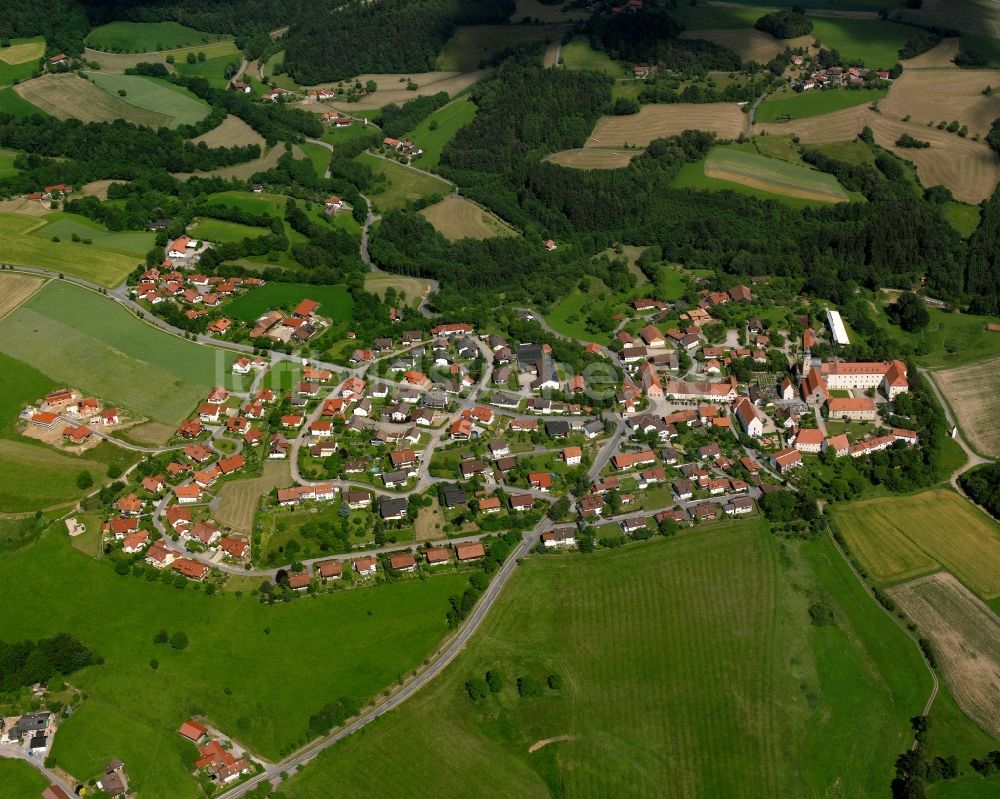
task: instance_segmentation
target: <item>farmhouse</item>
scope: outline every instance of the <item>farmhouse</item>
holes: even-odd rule
[[[795,467],[801,466],[802,462],[802,458],[800,452],[793,448],[787,448],[777,453],[771,455],[769,459],[773,467],[781,473],[785,473]]]

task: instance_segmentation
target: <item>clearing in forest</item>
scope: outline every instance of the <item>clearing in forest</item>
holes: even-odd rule
[[[420,212],[443,236],[452,241],[468,238],[481,240],[498,236],[515,236],[516,232],[493,214],[463,197],[447,197],[439,202],[425,208]]]
[[[623,168],[629,165],[634,158],[641,154],[642,150],[618,150],[593,147],[566,150],[552,154],[545,159],[551,162],[562,166],[585,170],[594,169],[612,169]]]

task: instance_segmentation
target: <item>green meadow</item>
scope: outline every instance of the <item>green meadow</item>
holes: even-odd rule
[[[109,252],[115,252],[141,259],[155,245],[155,233],[147,231],[109,231],[101,224],[82,216],[63,212],[53,212],[44,217],[45,225],[32,231],[31,235],[50,240],[55,235],[62,241],[74,242],[73,236],[80,240],[90,239],[96,247]]]
[[[172,21],[151,23],[116,21],[92,29],[85,40],[85,44],[92,48],[109,52],[136,53],[171,49],[215,41],[221,37],[214,34],[205,33]]]
[[[238,66],[241,60],[241,53],[230,40],[204,46],[172,51],[163,55],[173,55],[175,60],[174,67],[178,74],[185,76],[205,78],[213,86],[217,88],[224,88],[227,84],[225,73],[226,66],[231,63]],[[204,53],[206,57],[204,61],[197,60],[193,63],[188,63],[187,56],[189,52],[193,52],[196,57],[200,53]]]
[[[199,218],[189,227],[187,233],[191,236],[211,242],[227,243],[232,242],[239,242],[246,238],[254,238],[270,234],[270,229],[209,218]]]
[[[869,598],[827,538],[805,543],[780,541],[758,521],[741,521],[589,555],[532,557],[524,562],[470,644],[436,681],[401,707],[319,756],[282,788],[292,799],[324,798],[335,780],[339,796],[642,797],[738,796],[867,797],[887,795],[895,758],[913,740],[908,719],[921,710],[932,683],[915,646]],[[466,692],[465,681],[500,668],[502,688],[473,703]],[[520,698],[514,682],[525,675],[543,683],[540,697]],[[813,626],[808,607],[819,602],[831,610],[834,625]],[[407,767],[367,769],[386,751]],[[428,741],[434,743],[433,767],[426,767]],[[549,675],[557,675],[557,688],[545,686]]]
[[[34,767],[25,762],[17,760],[0,759],[0,799],[23,799],[40,796],[49,783]]]
[[[16,151],[0,149],[0,178],[5,178],[15,175],[18,171],[14,165],[14,162],[17,154]]]
[[[463,97],[454,100],[431,114],[404,137],[418,145],[424,152],[415,162],[422,168],[432,170],[438,166],[441,154],[446,144],[452,139],[459,129],[470,123],[474,118],[477,110],[475,105],[469,98]]]
[[[96,776],[111,757],[124,760],[137,796],[195,799],[203,794],[185,766],[194,748],[175,732],[182,721],[197,713],[271,760],[307,741],[308,718],[326,704],[345,696],[365,702],[417,666],[444,636],[448,595],[462,591],[467,576],[455,574],[383,585],[274,605],[261,604],[255,596],[224,593],[209,596],[187,584],[182,587],[116,574],[113,569],[75,551],[58,525],[37,543],[0,560],[0,580],[8,591],[31,594],[32,602],[0,619],[0,639],[11,641],[70,631],[106,661],[73,674],[72,683],[87,695],[80,710],[62,723],[52,753],[58,764],[83,781]],[[152,642],[159,629],[185,632],[191,644],[181,652]]]
[[[34,115],[44,116],[48,116],[48,114],[20,96],[12,88],[8,87],[0,90],[0,112],[9,114],[15,117],[22,117]],[[2,73],[2,65],[0,65],[0,73]],[[0,86],[4,81],[0,78]]]
[[[303,299],[308,298],[320,303],[317,313],[321,316],[327,317],[340,321],[350,321],[353,308],[353,300],[344,285],[323,285],[280,283],[269,283],[264,286],[248,292],[235,299],[227,308],[227,312],[233,317],[249,323],[253,322],[269,310],[276,309],[291,310]]]
[[[405,207],[408,203],[437,194],[445,195],[451,192],[452,184],[440,178],[420,172],[393,161],[362,152],[356,159],[366,164],[377,174],[386,176],[387,182],[380,191],[367,193],[377,210],[382,211],[396,210]]]
[[[100,88],[134,106],[170,116],[173,120],[171,127],[183,124],[193,125],[205,118],[210,110],[208,104],[185,89],[151,77],[94,71],[86,74]]]
[[[796,119],[818,116],[858,105],[868,104],[885,96],[888,90],[860,89],[840,89],[838,90],[810,91],[799,93],[785,93],[770,96],[759,107],[755,118],[756,122],[774,122],[786,117]]]
[[[561,47],[560,56],[562,64],[568,69],[594,71],[602,72],[616,78],[620,78],[626,76],[626,66],[621,62],[615,61],[602,51],[593,49],[585,36],[577,36]]]

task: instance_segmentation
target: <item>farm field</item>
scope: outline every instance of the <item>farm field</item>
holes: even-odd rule
[[[113,52],[140,53],[169,49],[204,43],[217,40],[219,36],[199,31],[172,21],[151,23],[116,21],[93,29],[86,38],[85,43],[95,49]]]
[[[932,489],[912,496],[879,498],[837,506],[834,510],[834,518],[852,551],[880,583],[899,582],[935,568],[937,563],[947,569],[985,600],[1000,596],[1000,575],[995,567],[1000,560],[1000,525],[955,492],[944,489]]]
[[[366,274],[364,286],[366,291],[377,294],[383,299],[388,288],[394,288],[397,294],[405,294],[406,304],[415,304],[425,295],[430,288],[430,284],[426,280],[380,272],[370,272]]]
[[[230,373],[235,354],[189,342],[140,321],[118,303],[73,284],[57,281],[49,283],[0,323],[0,351],[27,364],[33,364],[55,382],[68,384],[149,418],[173,425],[183,419],[214,384],[236,385],[239,379]]]
[[[635,157],[641,154],[642,150],[618,150],[592,147],[594,148],[581,148],[561,151],[548,156],[545,160],[562,166],[579,169],[614,169],[627,167]]]
[[[310,161],[317,176],[324,177],[330,164],[332,154],[329,149],[319,144],[303,143],[300,146],[306,156]]]
[[[585,143],[584,147],[621,147],[625,145],[644,147],[653,139],[676,135],[687,129],[714,131],[720,138],[735,139],[744,130],[745,118],[737,103],[715,103],[693,104],[678,103],[666,105],[652,104],[643,106],[637,114],[625,116],[606,116],[599,119],[592,134]]]
[[[703,39],[714,42],[735,52],[743,62],[755,61],[761,64],[769,63],[777,54],[784,52],[786,47],[797,48],[810,46],[815,39],[809,35],[785,40],[780,40],[767,33],[752,29],[752,21],[750,29],[729,28],[686,30],[681,34],[681,39]]]
[[[30,235],[51,241],[52,236],[60,237],[60,244],[64,241],[72,243],[74,234],[80,239],[91,239],[94,245],[84,245],[89,248],[93,246],[105,251],[121,253],[142,260],[155,243],[155,234],[147,231],[109,231],[102,225],[79,215],[62,212],[51,212],[44,217],[45,224],[33,230]]]
[[[362,118],[389,103],[401,104],[418,96],[431,95],[444,90],[453,98],[485,75],[487,70],[474,69],[463,70],[449,69],[423,73],[391,73],[387,74],[373,73],[360,75],[355,80],[363,84],[372,79],[377,83],[377,91],[361,99],[359,104],[343,103],[329,105],[325,103],[301,106],[305,108],[324,111],[336,108],[351,115]],[[406,90],[407,78],[419,86],[416,91]],[[319,84],[327,87],[332,84]]]
[[[254,518],[262,497],[275,488],[290,487],[293,483],[288,462],[270,462],[264,463],[264,473],[258,477],[228,481],[218,491],[219,506],[213,512],[213,517],[218,523],[246,533],[252,532]]]
[[[420,212],[439,232],[451,241],[467,238],[484,239],[500,236],[510,236],[517,235],[515,231],[490,212],[483,209],[474,203],[461,197],[448,197],[424,209]]]
[[[755,133],[765,132],[769,134],[798,136],[803,143],[810,144],[852,141],[867,123],[870,112],[866,105],[858,105],[818,116],[794,119],[786,122],[767,123],[761,124],[755,121]]]
[[[0,112],[9,114],[15,117],[21,117],[30,116],[34,114],[42,116],[48,116],[45,112],[35,106],[23,98],[11,87],[0,89]],[[0,79],[0,85],[4,82]]]
[[[356,158],[372,168],[375,173],[385,175],[388,180],[386,187],[378,192],[369,192],[368,195],[376,209],[383,212],[403,208],[410,202],[437,194],[443,195],[451,193],[452,185],[443,179],[408,168],[397,162],[363,152]]]
[[[84,57],[88,62],[92,61],[98,64],[102,71],[112,73],[123,73],[126,69],[134,67],[141,63],[157,63],[166,64],[164,56],[158,52],[146,52],[130,54],[106,52],[87,47],[84,51]]]
[[[1000,95],[982,95],[983,88],[997,81],[997,72],[992,70],[974,70],[952,68],[907,70],[895,81],[889,94],[880,104],[881,113],[901,118],[909,114],[915,123],[923,124],[957,120],[968,127],[970,134],[984,135],[989,132],[993,119],[1000,115]]]
[[[703,190],[729,190],[763,199],[773,199],[795,207],[846,201],[850,198],[833,176],[805,167],[742,150],[723,148],[713,148],[708,157],[702,161],[684,165],[671,185],[676,188],[689,188]]]
[[[566,32],[568,25],[552,24],[554,25],[473,25],[456,27],[453,35],[445,44],[437,59],[436,68],[445,71],[451,70],[464,71],[479,69],[494,55],[508,48],[525,43],[543,40],[550,41],[557,39]]]
[[[18,84],[14,89],[22,98],[54,117],[61,119],[75,118],[85,122],[109,122],[119,119],[153,128],[170,127],[173,118],[165,114],[140,108],[106,92],[93,83],[72,73],[60,74],[50,74]]]
[[[449,103],[431,114],[416,126],[405,138],[416,142],[424,152],[417,160],[417,164],[426,169],[433,170],[438,166],[443,149],[459,130],[473,120],[477,110],[475,104],[465,96]],[[431,129],[432,124],[436,124],[436,129]]]
[[[909,743],[908,717],[920,708],[931,684],[914,647],[865,595],[828,539],[786,549],[753,521],[586,556],[527,558],[471,643],[434,683],[394,711],[321,755],[282,788],[293,799],[325,798],[335,774],[341,796],[550,797],[556,784],[564,796],[688,797],[693,796],[879,796],[886,788],[895,754]],[[434,740],[436,768],[364,769],[379,752],[390,751],[403,762],[417,762]],[[504,689],[473,704],[464,682],[501,665]],[[513,682],[525,674],[545,682],[547,674],[559,675],[563,686],[533,699],[519,699]],[[821,596],[834,612],[836,626],[814,627],[808,623],[807,606]],[[733,768],[714,768],[721,758]]]
[[[563,45],[561,49],[561,63],[568,69],[604,72],[614,78],[621,78],[628,75],[625,63],[613,61],[605,52],[593,49],[585,36],[575,36],[571,41]]]
[[[950,574],[938,573],[890,589],[890,594],[919,628],[921,633],[934,641],[944,677],[958,705],[987,732],[995,738],[1000,739],[1000,618],[986,605]]]
[[[37,590],[41,594],[24,613],[6,614],[0,622],[0,640],[44,637],[68,629],[106,658],[104,663],[73,674],[73,683],[88,695],[81,709],[62,724],[53,753],[60,765],[84,780],[96,775],[112,756],[125,760],[137,795],[191,799],[202,795],[181,757],[194,751],[175,731],[182,721],[197,712],[267,757],[276,759],[285,748],[305,741],[308,718],[328,701],[350,696],[365,702],[421,662],[446,632],[447,597],[464,586],[466,575],[446,575],[269,606],[253,597],[222,593],[210,597],[197,590],[116,575],[112,569],[72,550],[65,534],[55,530],[34,545],[0,560],[0,578],[11,591]],[[186,632],[191,644],[182,653],[153,644],[153,637],[159,628]],[[276,652],[296,652],[278,669],[272,668]],[[149,667],[151,657],[160,661],[157,671]],[[316,636],[318,628],[336,633]]]
[[[10,65],[22,64],[28,62],[36,62],[45,54],[45,37],[35,37],[17,38],[9,40],[9,46],[0,47],[0,61]]]
[[[209,218],[197,218],[188,228],[187,233],[198,238],[211,242],[227,243],[232,242],[239,242],[246,238],[254,238],[270,234],[270,230],[265,228],[240,224],[227,221]]]
[[[933,379],[948,401],[965,436],[976,450],[991,457],[1000,457],[1000,409],[996,399],[1000,389],[1000,379],[997,372],[1000,367],[1000,358],[972,365],[939,371],[933,373]]]
[[[333,318],[338,321],[350,321],[354,301],[344,285],[322,285],[279,283],[272,282],[248,292],[235,299],[228,307],[228,313],[235,318],[249,323],[253,322],[269,310],[279,308],[291,311],[303,298],[310,298],[320,303],[317,313],[321,316]]]
[[[1000,37],[1000,14],[995,4],[990,0],[924,0],[919,10],[915,9],[898,9],[892,16],[921,25],[949,28],[976,34],[985,34],[995,38]]]
[[[254,214],[269,214],[282,216],[288,199],[285,195],[265,193],[267,192],[255,193],[249,191],[231,190],[227,191],[214,193],[208,196],[208,201],[214,204],[221,204],[236,207]]]
[[[110,288],[117,285],[138,265],[141,258],[104,250],[98,245],[87,245],[68,240],[56,243],[30,234],[44,224],[41,218],[16,214],[0,213],[0,236],[4,241],[4,259],[11,263],[48,269],[80,277]]]
[[[48,786],[49,782],[34,767],[23,761],[7,759],[0,759],[0,799],[22,799],[39,796]]]
[[[819,40],[826,49],[836,49],[846,61],[863,61],[866,67],[889,69],[899,61],[899,51],[913,33],[909,27],[894,22],[872,19],[855,19],[812,16],[813,30],[810,35],[812,39]]]
[[[887,90],[847,89],[797,93],[781,91],[775,95],[770,95],[758,108],[755,121],[763,123],[774,122],[784,117],[796,119],[822,115],[858,105],[869,105],[873,101],[886,96]]]
[[[32,275],[9,272],[0,273],[0,319],[6,316],[20,305],[37,290],[44,283],[44,279]]]
[[[930,320],[928,326],[916,333],[909,333],[881,318],[889,335],[909,343],[917,353],[915,357],[918,364],[932,370],[960,366],[974,362],[1000,357],[1000,335],[985,328],[988,323],[1000,321],[995,317],[947,312],[929,307]]]
[[[214,88],[225,88],[228,82],[225,76],[226,65],[232,63],[238,66],[242,57],[240,52],[231,41],[226,41],[208,45],[186,48],[169,52],[175,57],[174,69],[177,73],[184,76],[205,78]],[[194,63],[188,63],[186,59],[187,55],[193,52],[197,56],[203,52],[207,58],[203,61],[198,60]]]
[[[98,71],[85,73],[91,80],[111,95],[118,96],[129,104],[145,110],[170,116],[172,119],[171,128],[183,124],[193,125],[202,120],[210,111],[208,104],[185,89],[154,78],[136,75],[122,75]],[[123,98],[118,94],[121,90],[127,92]]]

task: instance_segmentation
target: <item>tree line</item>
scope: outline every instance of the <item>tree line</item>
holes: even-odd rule
[[[28,687],[38,682],[46,683],[56,675],[68,675],[89,665],[103,661],[71,634],[61,633],[49,639],[28,640],[10,643],[0,640],[0,692],[11,692],[23,687]]]

